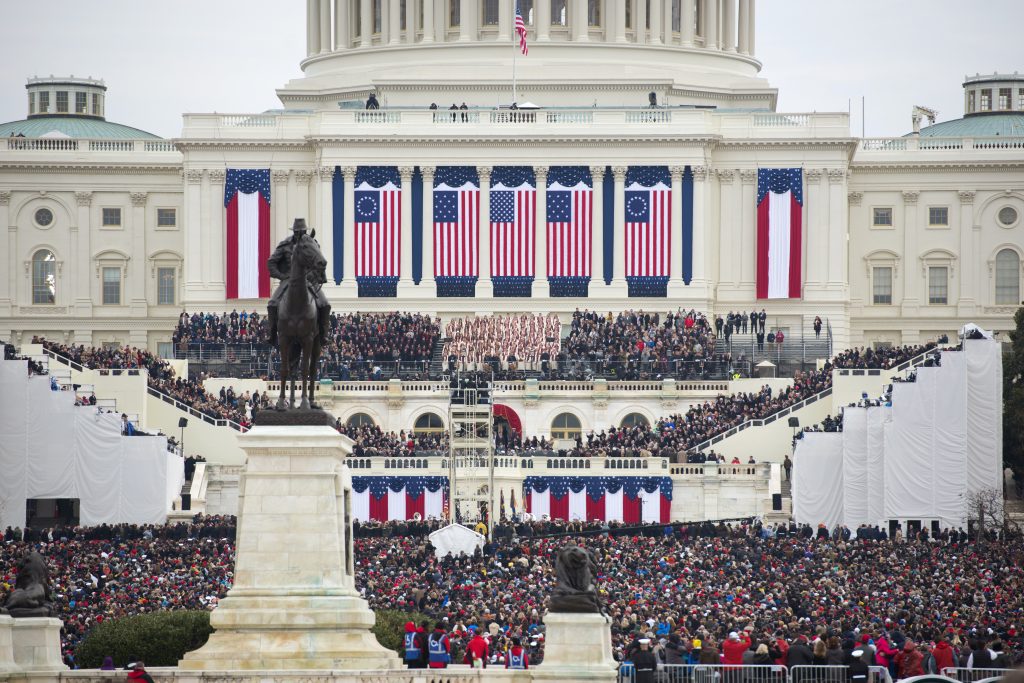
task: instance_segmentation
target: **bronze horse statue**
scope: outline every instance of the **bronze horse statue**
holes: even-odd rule
[[[301,384],[300,409],[306,410],[319,407],[313,402],[318,363],[321,350],[316,293],[309,284],[309,273],[323,274],[326,268],[326,261],[312,235],[298,234],[293,241],[287,285],[279,304],[277,320],[280,356],[281,390],[275,409],[282,411],[294,406],[295,396],[294,373]],[[289,399],[285,399],[285,390],[291,381]],[[312,278],[320,281],[317,290],[323,283],[323,275]]]

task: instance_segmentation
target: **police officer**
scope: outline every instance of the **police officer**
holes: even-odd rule
[[[297,218],[293,223],[292,236],[279,243],[268,261],[269,275],[281,281],[268,303],[268,316],[270,325],[269,342],[276,347],[278,343],[278,312],[279,304],[287,290],[291,265],[290,261],[294,245],[306,234],[307,227],[305,219]],[[324,268],[319,272],[311,272],[306,275],[309,288],[315,299],[318,315],[318,325],[320,330],[321,344],[326,344],[329,337],[329,316],[331,308],[321,288],[322,284],[327,282],[326,272]]]
[[[429,668],[447,668],[451,658],[450,653],[451,646],[449,638],[440,622],[435,626],[435,630],[428,636],[428,654]]]
[[[506,654],[505,665],[507,669],[529,669],[528,655],[525,649],[521,645],[521,640],[517,637],[512,637],[512,646]]]

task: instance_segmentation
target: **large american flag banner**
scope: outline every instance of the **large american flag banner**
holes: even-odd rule
[[[400,178],[396,167],[359,167],[356,174],[354,198],[354,231],[355,277],[396,277],[400,276],[401,196]]]
[[[627,174],[624,205],[625,215],[625,277],[668,277],[670,273],[671,239],[671,178],[667,167],[654,166],[650,167],[631,167]]]
[[[534,277],[534,237],[536,226],[536,182],[532,167],[497,167],[493,170],[490,194],[490,265],[492,277]]]
[[[546,223],[547,255],[547,277],[591,277],[592,222],[593,196],[591,175],[588,167],[552,167],[549,172],[546,197],[547,219]]]
[[[475,167],[439,167],[435,173],[433,201],[433,213],[434,267],[435,277],[478,277],[479,182]]]
[[[445,512],[449,490],[448,476],[352,476],[352,517],[360,522],[377,521],[425,519],[442,519],[446,516]]]
[[[614,521],[631,524],[668,523],[671,519],[671,504],[673,496],[673,485],[670,477],[565,477],[529,476],[523,482],[523,508],[535,519],[594,521]]]
[[[270,278],[267,263],[271,253],[271,229],[270,208],[271,202],[270,169],[226,169],[224,204],[226,211],[226,299],[244,299],[265,298],[271,295]]]
[[[798,168],[758,169],[756,297],[760,299],[800,298],[801,294],[802,277],[801,268],[802,244],[802,169]]]

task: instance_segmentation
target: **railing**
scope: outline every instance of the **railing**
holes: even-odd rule
[[[661,683],[846,683],[848,679],[848,666],[798,666],[790,667],[775,665],[675,664],[666,664],[659,667],[655,680]],[[893,683],[885,667],[870,666],[866,683]],[[619,667],[618,677],[619,683],[635,683],[636,672],[632,662],[626,661]]]
[[[209,415],[173,397],[158,390],[151,386],[147,386],[147,392],[149,395],[159,399],[209,424],[216,426],[227,426],[241,433],[247,432],[247,428],[233,421],[225,419],[219,419]]]
[[[277,117],[274,115],[224,115],[220,117],[220,124],[225,127],[273,127],[277,125]]]
[[[120,140],[71,138],[45,138],[7,137],[0,139],[0,151],[51,152],[96,152],[100,153],[177,152],[173,141],[167,140],[126,139]]]
[[[960,683],[976,683],[987,679],[996,678],[1001,678],[1011,671],[1011,669],[999,668],[966,668],[955,667],[942,669],[941,675],[960,681]]]
[[[753,123],[754,127],[792,127],[807,126],[811,119],[810,115],[806,114],[754,114]]]
[[[1010,150],[1024,150],[1024,136],[1006,136],[974,138],[964,137],[945,137],[910,136],[897,138],[863,138],[859,144],[859,151],[864,152],[942,151],[965,151],[978,150],[987,151]]]
[[[672,123],[672,110],[667,110],[649,109],[651,110],[633,111],[625,111],[625,122],[629,124],[660,123]]]
[[[356,112],[355,121],[362,124],[389,123],[396,123],[400,122],[400,113],[392,111],[370,110]]]

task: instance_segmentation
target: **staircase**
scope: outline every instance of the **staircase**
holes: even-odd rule
[[[438,337],[434,344],[429,369],[429,376],[432,380],[441,378],[445,370],[445,360],[443,354],[444,345],[446,338]]]

